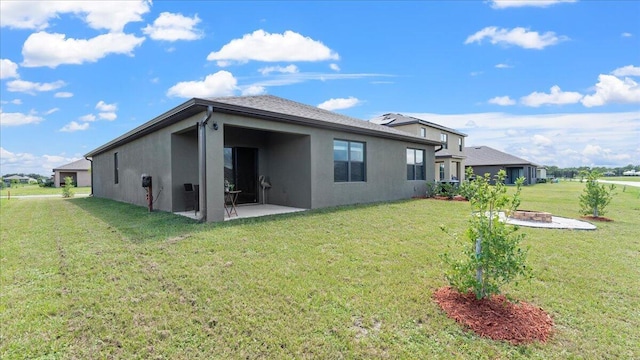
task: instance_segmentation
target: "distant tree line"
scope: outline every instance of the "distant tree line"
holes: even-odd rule
[[[588,167],[586,166],[578,167],[560,168],[556,166],[546,166],[547,170],[547,177],[550,178],[552,177],[557,178],[579,178],[581,173],[593,171],[597,171],[604,176],[623,176],[623,172],[631,170],[640,171],[640,165],[634,165],[630,164],[623,167],[617,167],[613,168],[609,167]]]

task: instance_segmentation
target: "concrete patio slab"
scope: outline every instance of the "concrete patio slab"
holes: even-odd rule
[[[230,217],[225,214],[225,221],[247,218],[259,217],[264,216],[297,212],[305,211],[306,209],[267,204],[244,204],[236,206],[237,214]],[[182,212],[175,212],[174,214],[188,217],[192,219],[197,219],[197,215],[195,211],[186,211]]]

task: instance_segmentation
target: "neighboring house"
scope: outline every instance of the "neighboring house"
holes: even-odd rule
[[[545,167],[538,167],[536,170],[536,174],[537,182],[546,182],[547,180],[547,168]]]
[[[525,184],[535,184],[537,181],[537,168],[541,167],[524,159],[497,150],[487,146],[478,146],[474,147],[464,147],[466,158],[466,166],[473,168],[474,175],[478,176],[482,176],[486,173],[491,174],[492,180],[499,170],[504,169],[507,175],[505,181],[506,184],[515,184],[516,179],[522,176],[525,177]]]
[[[25,184],[32,184],[37,183],[37,180],[33,178],[27,176],[11,175],[13,176],[4,177],[3,180],[6,183],[4,184],[8,186],[11,184],[12,180],[17,180],[18,183]]]
[[[423,196],[426,190],[426,180],[434,177],[433,163],[438,142],[397,130],[270,95],[207,99],[193,98],[85,155],[93,159],[93,196],[146,205],[146,192],[141,183],[141,174],[150,175],[155,209],[175,212],[184,211],[190,206],[185,196],[187,189],[198,189],[199,219],[209,221],[223,221],[225,216],[225,179],[240,192],[237,203],[259,204],[263,203],[309,209],[350,204],[392,200]],[[259,179],[264,176],[271,185],[263,198]]]
[[[436,149],[434,168],[435,178],[428,178],[429,181],[455,182],[464,180],[465,159],[464,152],[464,146],[466,134],[457,131],[443,126],[420,119],[396,113],[388,113],[369,121],[391,127],[408,132],[417,136],[438,142],[441,146]]]
[[[54,183],[55,187],[61,187],[65,185],[65,178],[68,177],[72,178],[74,184],[79,187],[91,186],[92,182],[91,175],[91,162],[86,159],[81,159],[53,169],[54,175]]]

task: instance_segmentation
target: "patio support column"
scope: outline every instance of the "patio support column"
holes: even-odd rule
[[[198,214],[198,221],[207,221],[207,192],[206,179],[207,181],[206,172],[206,126],[213,112],[213,106],[208,106],[205,118],[198,123],[198,155],[199,187],[199,204],[200,208]]]

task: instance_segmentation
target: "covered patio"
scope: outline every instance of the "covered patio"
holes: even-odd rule
[[[242,204],[236,206],[237,216],[235,213],[231,216],[225,215],[225,221],[247,218],[260,217],[264,216],[281,214],[299,212],[307,210],[307,209],[268,204]],[[196,211],[183,211],[179,212],[174,212],[174,214],[188,217],[195,220],[197,219],[197,215]]]

